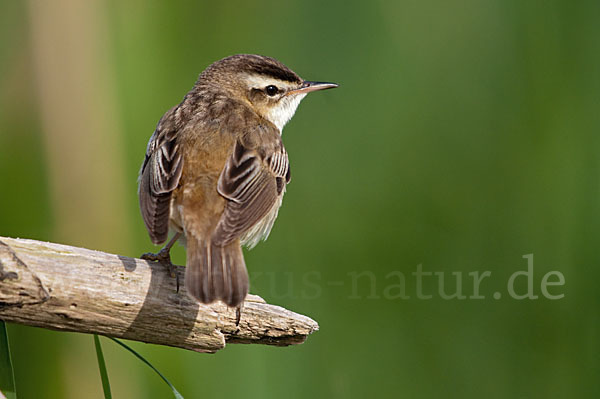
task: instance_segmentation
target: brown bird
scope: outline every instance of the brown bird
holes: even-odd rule
[[[288,156],[281,138],[281,130],[294,114],[299,103],[309,92],[337,87],[334,83],[305,81],[279,61],[269,57],[242,54],[225,58],[210,65],[199,77],[195,85],[180,104],[168,111],[160,120],[149,142],[139,178],[139,203],[145,224],[153,244],[164,244],[171,229],[175,235],[158,254],[144,254],[143,259],[163,261],[172,267],[168,251],[177,239],[186,246],[187,254],[185,284],[188,293],[203,304],[219,300],[232,307],[239,306],[248,293],[249,283],[241,246],[253,247],[262,239],[266,239],[276,218],[290,175]]]

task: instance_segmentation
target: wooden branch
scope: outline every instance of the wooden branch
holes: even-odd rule
[[[307,336],[318,329],[318,324],[310,318],[267,303],[260,297],[249,295],[244,304],[239,325],[235,323],[236,311],[221,303],[202,305],[188,296],[183,286],[177,293],[175,278],[170,277],[164,265],[137,259],[69,246],[32,240],[0,237],[0,318],[6,321],[58,330],[100,334],[151,343],[178,347],[203,352],[214,352],[225,347],[226,343],[259,343],[282,346],[302,343]],[[177,267],[177,272],[183,281],[183,267]]]

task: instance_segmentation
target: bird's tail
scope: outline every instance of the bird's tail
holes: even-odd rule
[[[185,276],[185,285],[188,293],[202,303],[209,303],[219,300],[232,307],[238,306],[246,297],[249,287],[248,276],[239,239],[225,246],[214,245],[209,242],[202,242],[193,237],[188,237],[187,244],[187,262]]]

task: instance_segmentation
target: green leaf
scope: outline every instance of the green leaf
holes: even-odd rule
[[[120,341],[116,339],[111,337],[107,337],[123,347],[129,351],[147,365],[158,374],[171,389],[176,399],[184,399],[183,397],[176,389],[166,378],[163,374],[162,374],[151,364],[139,354],[134,350],[125,344]]]
[[[98,362],[102,383],[104,394],[105,399],[110,399],[112,398],[109,380],[107,371],[102,350],[100,342],[98,335],[94,334],[94,341]]]
[[[0,393],[5,395],[7,399],[17,399],[15,381],[8,339],[8,335],[4,321],[0,320]]]

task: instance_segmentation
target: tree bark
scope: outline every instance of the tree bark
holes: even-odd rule
[[[313,332],[318,330],[318,324],[310,318],[267,303],[260,297],[249,295],[243,305],[240,322],[236,326],[236,311],[219,302],[208,305],[199,304],[186,294],[184,286],[177,292],[176,279],[169,275],[165,266],[157,263],[75,247],[32,240],[0,237],[0,319],[10,322],[58,330],[97,334],[212,353],[225,347],[226,343],[258,343],[281,346],[301,343]],[[176,272],[183,281],[183,267],[177,267]]]

